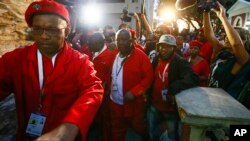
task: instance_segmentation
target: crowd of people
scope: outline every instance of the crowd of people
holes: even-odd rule
[[[114,27],[107,25],[101,30],[97,27],[85,30],[78,29],[74,34],[70,36],[71,30],[69,13],[63,5],[55,1],[45,0],[31,3],[25,13],[25,19],[34,36],[34,44],[13,51],[5,54],[0,58],[0,100],[14,92],[17,107],[18,129],[16,137],[16,141],[42,141],[46,140],[61,141],[86,141],[116,141],[135,140],[128,131],[129,130],[136,134],[141,141],[180,141],[182,125],[176,108],[175,95],[186,89],[200,86],[205,87],[222,88],[250,110],[250,80],[249,33],[241,28],[231,26],[227,19],[224,7],[217,1],[218,9],[213,10],[221,22],[223,28],[217,37],[211,25],[210,12],[203,12],[203,26],[194,38],[189,39],[180,34],[173,34],[171,27],[165,24],[160,24],[153,30],[149,25],[145,16],[134,14],[137,24],[137,29],[130,28],[126,23],[122,23],[116,31]],[[139,32],[145,35],[145,42],[141,44]],[[145,32],[140,31],[140,26],[144,26]]]

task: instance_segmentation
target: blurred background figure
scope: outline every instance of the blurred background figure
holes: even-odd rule
[[[200,29],[197,36],[197,40],[202,43],[202,46],[201,46],[199,55],[205,59],[210,66],[211,60],[213,60],[212,56],[213,54],[213,47],[209,41],[208,41],[206,36],[204,34],[204,29]]]
[[[107,84],[108,81],[112,70],[112,65],[117,53],[117,50],[110,50],[105,43],[105,39],[104,35],[100,32],[95,32],[94,34],[89,37],[88,42],[89,49],[92,53],[90,60],[92,60],[94,67],[97,72],[96,74],[102,81],[102,85],[104,89],[104,95],[102,104],[95,118],[94,122],[93,122],[89,131],[88,137],[89,141],[110,141],[111,139],[111,121],[110,117],[109,98]],[[101,136],[96,136],[96,134],[100,135]]]
[[[110,50],[112,50],[116,48],[115,41],[115,37],[116,31],[114,27],[110,25],[106,25],[103,29],[103,33],[105,37],[105,42],[107,46]]]
[[[184,37],[181,35],[180,35],[176,37],[177,50],[177,54],[178,54],[183,57],[186,58],[189,56],[188,50],[189,48],[189,44],[184,41]]]
[[[208,79],[211,71],[209,66],[206,60],[199,56],[201,46],[203,44],[196,40],[193,40],[189,42],[189,46],[190,46],[188,51],[190,56],[188,58],[188,62],[190,62],[192,66],[193,71],[199,76],[200,80],[200,84],[199,86],[207,87],[208,85]]]
[[[223,46],[216,37],[211,25],[210,16],[210,12],[204,12],[203,14],[204,32],[207,37],[208,41],[213,45],[214,49],[214,56],[216,56],[215,62],[211,65],[212,69],[211,76],[209,82],[209,87],[221,88],[223,89],[236,99],[243,103],[243,99],[249,99],[249,89],[248,82],[250,81],[249,77],[250,71],[250,57],[248,52],[244,45],[245,34],[246,32],[240,28],[234,29],[227,19],[225,9],[219,2],[217,2],[218,8],[214,10],[217,16],[223,24],[227,37]],[[246,90],[245,91],[245,87],[248,87]]]

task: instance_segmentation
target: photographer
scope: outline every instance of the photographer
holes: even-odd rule
[[[249,55],[245,48],[239,32],[236,32],[241,30],[235,30],[231,25],[227,19],[225,9],[219,2],[216,2],[217,6],[213,10],[222,23],[225,29],[225,32],[228,38],[229,39],[225,41],[225,45],[219,42],[215,35],[211,25],[210,16],[210,12],[206,11],[203,12],[203,16],[204,34],[207,38],[214,48],[213,49],[213,56],[217,56],[214,64],[212,64],[212,71],[209,83],[209,87],[222,88],[232,96],[237,99],[242,90],[244,84],[248,81],[247,77],[250,71],[250,64]]]
[[[140,34],[140,30],[141,26],[139,17],[136,12],[129,12],[127,8],[126,7],[123,9],[123,13],[120,18],[122,21],[122,23],[119,27],[119,29],[124,28],[131,28],[127,23],[131,22],[132,20],[132,18],[134,18],[136,23],[136,38],[139,38]]]

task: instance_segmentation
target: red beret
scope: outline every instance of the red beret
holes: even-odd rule
[[[136,35],[136,31],[132,29],[129,29],[130,33],[131,33],[131,37],[132,39],[136,39],[137,38]]]
[[[196,40],[191,40],[189,43],[190,48],[191,46],[195,46],[201,48],[202,44],[202,43]]]
[[[27,9],[25,13],[25,19],[29,27],[33,26],[32,25],[32,19],[35,13],[36,14],[54,14],[59,16],[66,20],[66,21],[69,25],[70,21],[69,14],[67,8],[66,10],[65,6],[53,0],[39,0],[41,1],[36,1],[30,4]]]

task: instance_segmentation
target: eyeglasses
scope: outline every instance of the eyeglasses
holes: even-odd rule
[[[62,29],[66,29],[67,27],[62,28],[50,27],[32,27],[33,34],[38,35],[44,34],[42,33],[44,32],[49,35],[56,35],[60,33]]]

